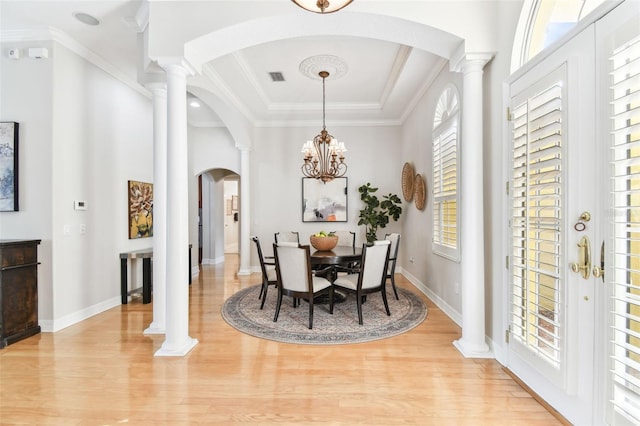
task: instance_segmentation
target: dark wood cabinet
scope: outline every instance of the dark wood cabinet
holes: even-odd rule
[[[0,240],[0,349],[7,345],[31,336],[40,332],[40,327],[38,323],[38,298],[37,267],[38,263],[37,248],[41,240]]]

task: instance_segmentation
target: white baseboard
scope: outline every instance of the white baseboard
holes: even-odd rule
[[[70,326],[96,315],[115,307],[121,304],[121,297],[118,296],[108,300],[86,308],[57,319],[51,320],[42,320],[38,322],[43,332],[56,332]]]
[[[461,313],[457,311],[430,289],[423,283],[414,276],[400,268],[399,272],[407,278],[412,284],[422,292],[451,319],[459,326],[462,327],[462,317]]]

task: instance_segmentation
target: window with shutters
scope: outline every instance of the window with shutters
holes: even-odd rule
[[[454,260],[459,260],[458,193],[458,182],[459,178],[458,169],[459,99],[457,91],[454,86],[447,86],[439,98],[435,109],[433,131],[433,234],[432,245],[434,252]]]
[[[511,113],[512,135],[512,171],[510,189],[510,236],[511,240],[510,273],[511,287],[510,336],[538,358],[544,360],[554,369],[560,368],[562,353],[560,312],[561,306],[560,293],[562,255],[561,257],[563,170],[563,87],[561,73],[555,73],[512,100]]]
[[[612,370],[613,378],[612,401],[615,411],[635,424],[640,423],[640,407],[638,402],[640,398],[640,37],[636,37],[614,51],[610,59],[611,150],[613,167],[612,198],[614,209],[612,216],[613,237],[612,246],[612,267],[606,267],[605,276],[613,286],[612,297],[613,320],[611,332],[612,338]]]

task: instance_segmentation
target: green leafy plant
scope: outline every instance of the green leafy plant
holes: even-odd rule
[[[373,187],[368,183],[359,187],[360,199],[365,204],[364,208],[360,210],[358,225],[365,225],[367,242],[371,243],[377,239],[377,232],[378,228],[385,228],[392,218],[396,222],[402,213],[401,200],[397,195],[391,193],[382,196],[382,201],[374,194],[379,188]]]

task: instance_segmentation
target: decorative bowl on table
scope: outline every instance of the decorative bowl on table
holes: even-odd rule
[[[338,235],[317,233],[310,236],[310,243],[316,250],[321,251],[329,251],[335,248],[338,242]]]

